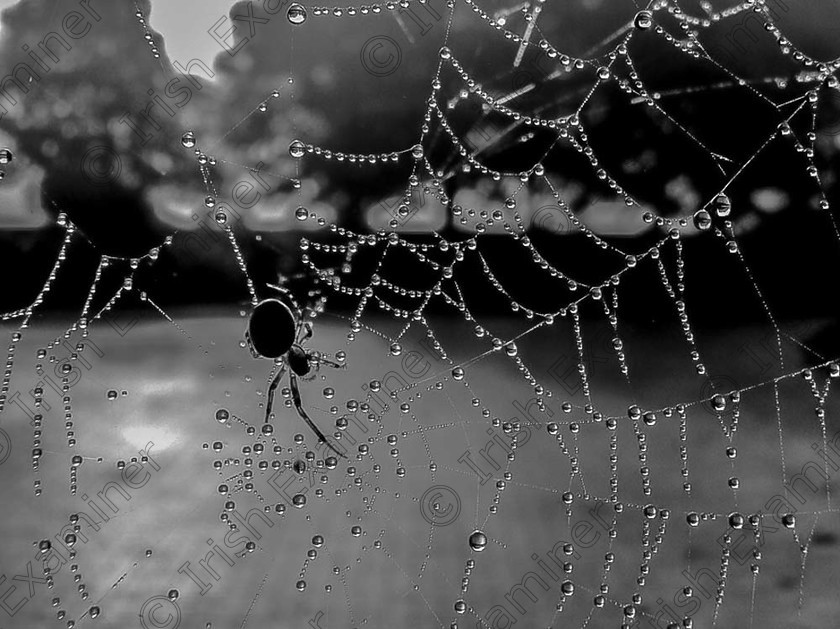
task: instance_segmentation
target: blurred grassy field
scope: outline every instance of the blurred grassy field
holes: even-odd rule
[[[596,501],[609,495],[608,434],[603,424],[583,424],[576,438],[566,424],[585,415],[560,411],[561,400],[584,401],[567,369],[576,365],[573,337],[566,324],[519,341],[518,351],[537,378],[554,391],[545,416],[533,411],[533,420],[564,422],[560,433],[571,455],[577,448],[588,501],[577,495],[568,514],[560,495],[567,490],[584,493],[556,439],[538,427],[518,450],[503,490],[495,485],[503,476],[478,451],[503,464],[489,419],[481,416],[483,406],[503,420],[523,417],[534,394],[510,360],[496,354],[469,366],[463,383],[451,379],[449,366],[412,337],[405,341],[402,356],[388,356],[388,342],[364,329],[348,344],[346,322],[324,318],[309,345],[330,352],[347,350],[347,370],[324,370],[301,388],[312,419],[329,435],[348,400],[364,400],[366,384],[394,372],[407,383],[423,382],[398,400],[411,406],[403,413],[394,403],[381,422],[350,424],[341,442],[351,454],[334,469],[302,474],[270,467],[301,459],[316,441],[295,413],[278,403],[274,442],[247,434],[246,424],[261,427],[261,400],[270,367],[239,346],[245,321],[235,316],[175,317],[184,332],[143,312],[93,326],[83,361],[74,361],[70,405],[77,446],[68,448],[61,399],[46,383],[41,469],[31,470],[33,430],[24,409],[10,402],[0,421],[12,449],[2,452],[0,502],[3,506],[0,597],[15,614],[0,610],[1,627],[50,627],[77,618],[77,626],[214,627],[432,627],[517,626],[616,627],[633,591],[643,557],[641,504],[651,503],[672,510],[642,592],[639,626],[666,627],[670,612],[694,611],[695,627],[711,627],[716,611],[710,576],[701,577],[691,601],[679,596],[689,573],[719,574],[725,520],[707,522],[689,533],[685,511],[755,512],[783,490],[780,449],[772,386],[743,394],[734,469],[724,453],[726,444],[716,414],[698,405],[688,410],[688,461],[693,489],[690,500],[681,489],[678,419],[659,417],[655,426],[645,427],[652,496],[641,494],[637,440],[629,421],[618,422],[619,492],[627,508],[619,517],[606,608],[592,610],[609,539],[598,518],[611,518],[611,508]],[[715,622],[718,627],[750,626],[761,627],[832,627],[838,615],[838,516],[833,512],[797,518],[796,532],[803,545],[811,536],[800,605],[800,553],[793,533],[768,518],[753,606],[750,537],[735,532],[725,594]],[[646,409],[708,395],[692,368],[685,345],[665,332],[625,331],[632,387],[623,384],[598,326],[586,327],[593,402],[607,414],[624,415],[631,399]],[[709,369],[724,391],[765,381],[780,370],[766,350],[767,330],[756,328],[701,335]],[[810,445],[822,439],[807,383],[797,377],[780,385],[785,469],[788,478],[817,457]],[[35,350],[62,330],[54,324],[41,323],[28,331],[16,355],[11,391],[25,398],[37,382]],[[83,524],[73,561],[55,540],[72,513],[94,513],[83,494],[110,518],[97,531]],[[453,321],[439,320],[433,326],[454,361],[476,356],[487,348]],[[44,576],[35,543],[53,539],[54,588],[28,583],[14,575]],[[251,527],[232,535],[219,517],[229,498]],[[150,456],[129,486],[116,464],[139,456],[151,441]],[[828,505],[822,485],[799,506],[802,512],[826,511]],[[574,556],[555,555],[573,565],[566,576],[548,555],[574,539]],[[72,454],[83,454],[76,497],[68,491]],[[485,552],[470,552],[467,537],[478,527],[490,538]],[[561,581],[574,581],[575,591],[554,619]],[[829,436],[840,429],[834,399],[827,402]],[[518,332],[510,321],[487,323],[500,336]],[[726,479],[735,472],[741,481],[737,507]],[[489,475],[483,483],[465,462],[465,452]],[[466,594],[461,594],[465,561],[475,559]],[[307,505],[297,510],[288,501],[297,492],[306,492]],[[185,564],[206,583],[204,595],[186,573]],[[787,350],[785,371],[796,369],[799,353]],[[441,520],[431,525],[426,518],[437,501]],[[459,597],[469,606],[464,616],[452,611]],[[198,563],[208,555],[218,581]],[[215,420],[220,407],[233,415],[225,424]],[[173,589],[180,593],[175,603],[159,599]],[[102,610],[96,619],[83,615],[95,604]],[[218,494],[222,482],[234,490],[230,498]],[[325,537],[324,547],[313,548],[314,535]],[[246,536],[256,542],[252,553],[244,550]],[[42,496],[34,496],[34,481],[41,481]],[[70,353],[60,348],[54,351],[59,361]],[[269,510],[263,520],[250,509]],[[370,450],[355,458],[360,444]]]

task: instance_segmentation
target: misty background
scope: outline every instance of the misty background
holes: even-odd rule
[[[148,21],[148,42],[136,15],[120,4],[91,5],[101,17],[78,39],[41,67],[23,52],[57,30],[79,3],[60,0],[14,3],[3,12],[4,106],[0,132],[14,155],[0,187],[1,263],[18,271],[7,279],[3,308],[21,307],[30,301],[53,262],[62,231],[53,225],[59,211],[65,212],[90,240],[91,247],[76,247],[70,270],[53,289],[47,308],[75,308],[101,253],[136,257],[174,233],[172,246],[164,247],[149,279],[159,297],[174,304],[232,303],[245,298],[237,267],[213,209],[203,205],[207,195],[194,153],[180,144],[183,132],[193,130],[199,147],[217,161],[211,168],[218,203],[233,208],[232,225],[258,284],[300,271],[298,245],[301,236],[337,243],[330,231],[294,220],[294,209],[303,204],[340,225],[363,232],[388,227],[413,161],[371,165],[308,156],[301,160],[300,192],[291,185],[297,171],[287,147],[294,138],[340,153],[389,153],[410,148],[416,140],[445,28],[443,1],[433,0],[419,8],[353,18],[311,17],[299,27],[257,3],[138,4]],[[588,228],[628,250],[642,251],[663,236],[665,229],[639,219],[646,207],[663,216],[689,215],[712,196],[781,122],[784,114],[734,82],[727,68],[780,103],[815,86],[784,56],[752,11],[702,30],[703,45],[719,59],[720,67],[676,53],[654,33],[643,33],[631,43],[634,67],[649,89],[661,92],[660,105],[701,143],[700,147],[653,108],[634,102],[611,81],[594,92],[581,117],[601,161],[640,205],[629,208],[596,177],[591,165],[561,143],[543,163],[573,211]],[[792,142],[772,141],[729,187],[734,227],[753,272],[777,316],[833,316],[833,300],[821,287],[838,247],[828,215],[835,213],[838,112],[837,89],[820,89],[815,157],[832,210],[820,211],[817,184],[808,177]],[[453,23],[452,53],[491,94],[523,93],[506,104],[547,117],[570,115],[593,82],[596,67],[552,75],[557,62],[531,51],[514,66],[517,48],[479,20],[460,18]],[[510,126],[478,107],[451,70],[444,70],[438,95],[457,131],[473,142],[489,167],[514,172],[531,164],[555,136],[547,130],[522,143],[523,125]],[[546,187],[530,184],[516,199],[537,249],[571,276],[599,279],[618,265],[594,247],[556,207]],[[728,302],[727,317],[756,315],[743,284],[716,281],[736,265],[710,233],[693,239],[690,228],[685,231],[687,273],[693,280],[694,316],[721,325],[716,303]],[[636,13],[631,3],[574,2],[540,16],[541,32],[560,35],[569,55],[606,51],[605,40]],[[509,181],[463,172],[455,148],[438,128],[425,151],[433,165],[445,171],[444,186],[456,206],[498,206],[513,190]],[[817,59],[837,56],[833,2],[808,1],[792,11],[782,2],[770,7],[785,35]],[[415,196],[410,217],[398,228],[420,243],[432,229],[453,240],[470,234],[422,187]],[[539,280],[508,238],[487,235],[481,247],[489,260],[505,261],[503,275],[515,278],[540,309]],[[667,301],[648,273],[627,278],[628,289],[652,305],[638,319],[650,323]],[[381,51],[386,63],[397,53],[399,62],[385,74],[370,72],[359,59],[371,37],[390,37],[392,49]],[[514,31],[525,24],[520,13],[499,2],[487,4]],[[492,292],[479,289],[472,304],[479,310],[497,310],[501,305]],[[806,111],[791,124],[801,138],[811,121]],[[676,33],[677,25],[662,13],[661,24]],[[710,152],[726,157],[723,173]],[[251,5],[257,24],[242,20]],[[263,101],[267,111],[247,115]],[[257,182],[252,172],[272,173]],[[684,9],[703,10],[692,1]]]

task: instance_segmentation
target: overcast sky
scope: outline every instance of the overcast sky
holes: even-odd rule
[[[163,35],[171,59],[186,60],[197,58],[209,63],[220,51],[219,45],[207,32],[220,17],[227,15],[235,0],[152,0],[152,14],[149,19],[152,27]]]
[[[212,60],[219,51],[219,44],[210,37],[207,32],[220,17],[227,15],[230,8],[236,0],[152,0],[153,13],[149,17],[152,27],[164,36],[169,54],[171,59],[184,60],[198,58],[208,62]],[[26,0],[0,0],[0,10],[2,10]]]

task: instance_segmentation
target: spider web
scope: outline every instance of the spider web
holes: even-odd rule
[[[305,271],[299,295],[316,330],[307,346],[341,360],[346,370],[320,369],[301,389],[311,417],[349,457],[339,461],[297,420],[288,386],[269,430],[262,425],[264,386],[277,372],[253,366],[241,334],[250,308],[270,294],[257,276],[218,182],[238,170],[261,172],[245,149],[252,119],[293,106],[302,63],[293,52],[298,32],[320,21],[391,19],[415,4],[288,8],[292,74],[253,103],[234,100],[235,122],[216,134],[190,130],[174,140],[195,160],[205,197],[225,235],[245,298],[238,323],[210,325],[175,315],[153,295],[156,266],[183,233],[175,232],[141,257],[102,255],[78,320],[35,355],[40,362],[74,334],[84,340],[93,326],[123,306],[136,305],[171,324],[170,351],[183,351],[227,388],[199,408],[217,424],[200,430],[213,472],[192,480],[188,505],[152,518],[153,526],[201,514],[194,540],[181,530],[143,536],[153,554],[91,580],[92,600],[75,601],[68,575],[56,575],[61,622],[92,623],[98,615],[140,616],[142,626],[218,625],[381,626],[398,621],[444,627],[577,626],[805,626],[836,615],[827,585],[838,514],[831,493],[838,455],[829,397],[840,368],[801,339],[801,313],[782,321],[778,279],[752,270],[753,226],[742,208],[756,188],[785,173],[820,216],[814,221],[832,252],[840,237],[829,196],[833,175],[825,167],[824,104],[837,89],[837,60],[817,60],[787,39],[770,2],[746,2],[720,10],[707,3],[660,2],[623,8],[605,38],[572,55],[563,44],[573,37],[547,4],[497,7],[467,0],[447,3],[438,51],[413,144],[362,155],[306,141],[293,117],[287,151],[266,174],[295,190],[299,202],[277,209],[312,231],[295,250]],[[321,165],[401,181],[377,230],[351,229],[319,199]],[[760,21],[778,69],[756,74],[713,53],[707,34],[749,14]],[[83,232],[61,213],[65,236],[49,278],[31,305],[2,315],[15,324],[2,390],[6,403],[25,332]],[[747,303],[761,323],[745,332],[720,331],[731,303]],[[648,189],[639,182],[671,175],[669,160],[691,164],[690,181],[669,197],[664,179]],[[636,239],[615,237],[599,227],[598,213],[631,218]],[[551,69],[511,88],[511,78],[535,54],[553,60]],[[166,75],[167,68],[142,6],[133,6],[141,31]],[[41,494],[41,420],[34,420],[33,466],[35,495]],[[179,614],[163,622],[142,604],[158,594]],[[76,447],[73,401],[65,388],[66,453]],[[665,143],[665,159],[642,167],[646,138]],[[723,315],[693,318],[702,300],[716,300]],[[685,86],[675,60],[683,59],[702,79]],[[736,121],[722,133],[713,119],[721,106]],[[185,571],[181,544],[206,563]],[[240,350],[232,365],[214,355],[219,345]],[[477,46],[463,35],[476,23],[486,32]],[[86,468],[71,464],[70,494]],[[758,371],[749,362],[759,350],[767,361]],[[647,78],[652,56],[665,66]],[[557,233],[541,213],[568,226]],[[651,311],[657,331],[639,325]],[[620,110],[618,129],[603,112]],[[172,560],[153,564],[160,550]]]

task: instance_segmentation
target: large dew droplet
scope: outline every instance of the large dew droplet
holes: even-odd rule
[[[699,230],[706,231],[711,228],[712,222],[711,215],[705,209],[701,209],[694,214],[693,219],[694,226]]]
[[[305,144],[301,141],[296,139],[291,142],[289,146],[289,154],[294,158],[300,158],[304,156],[306,148]]]
[[[731,202],[728,196],[724,194],[720,194],[712,201],[712,206],[718,217],[725,217],[729,215],[731,210]]]
[[[287,17],[290,23],[297,25],[302,24],[306,20],[307,14],[305,7],[298,3],[294,3],[288,8]]]
[[[653,24],[653,20],[651,11],[644,10],[637,13],[634,19],[634,25],[636,29],[641,30],[646,30],[650,28]]]
[[[195,134],[191,131],[187,131],[182,135],[181,140],[181,144],[186,148],[191,148],[195,147],[196,143],[196,139]]]
[[[469,538],[469,544],[471,549],[477,552],[481,552],[486,548],[487,544],[487,536],[481,531],[476,530],[472,533]]]

